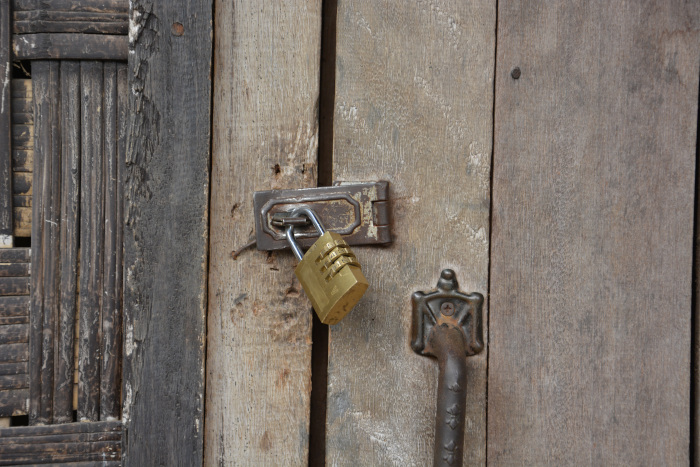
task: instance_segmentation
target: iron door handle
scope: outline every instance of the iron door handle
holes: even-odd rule
[[[436,408],[435,427],[434,466],[462,467],[463,462],[463,453],[467,379],[466,374],[467,370],[466,357],[477,354],[483,349],[482,310],[484,297],[478,293],[466,294],[460,291],[454,271],[445,268],[441,273],[436,290],[428,293],[416,292],[412,294],[413,324],[411,346],[417,354],[437,358],[439,368],[438,395]]]

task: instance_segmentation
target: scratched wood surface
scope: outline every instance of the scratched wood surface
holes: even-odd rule
[[[688,465],[689,458],[691,278],[693,234],[693,206],[700,36],[698,3],[657,0],[645,2],[551,2],[521,1],[499,4],[494,153],[490,341],[488,396],[488,461],[494,465]],[[522,71],[518,80],[510,76],[516,66]]]
[[[195,466],[203,464],[204,366],[206,330],[208,221],[211,110],[212,0],[171,0],[167,2],[132,0],[130,4],[130,45],[127,82],[128,98],[126,157],[124,179],[124,355],[123,378],[124,466],[180,465]]]
[[[340,2],[338,6],[335,121],[334,126],[334,179],[346,181],[385,179],[391,181],[395,244],[387,248],[355,248],[371,286],[363,300],[340,324],[330,328],[326,464],[330,465],[430,465],[432,457],[438,367],[436,361],[413,353],[409,344],[411,321],[410,294],[435,288],[442,268],[454,268],[463,291],[487,294],[489,221],[489,183],[492,127],[495,3],[450,1],[405,3],[393,2]],[[464,457],[466,466],[485,463],[486,368],[487,352],[468,359],[468,392]]]
[[[268,253],[249,249],[233,260],[231,253],[249,241],[254,235],[253,191],[316,186],[316,176],[321,16],[321,1],[294,1],[271,4],[254,0],[216,3],[216,32],[211,209],[207,381],[207,400],[205,465],[307,465],[308,450],[311,338],[311,307],[293,273],[296,261],[289,251]]]

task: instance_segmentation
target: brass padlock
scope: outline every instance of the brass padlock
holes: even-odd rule
[[[292,218],[303,214],[308,218],[320,234],[319,238],[304,255],[294,238],[294,225],[286,227],[286,237],[295,255],[300,261],[296,268],[295,273],[312,304],[321,322],[330,325],[338,323],[357,303],[364,294],[369,285],[353,252],[339,234],[326,231],[312,210],[308,208],[298,208],[291,213]]]

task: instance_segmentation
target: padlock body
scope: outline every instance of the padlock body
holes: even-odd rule
[[[364,294],[369,285],[359,266],[357,259],[341,236],[334,232],[326,232],[311,246],[295,269],[295,273],[311,302],[321,322],[325,324],[336,324],[352,309]]]

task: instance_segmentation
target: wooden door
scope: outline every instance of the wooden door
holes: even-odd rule
[[[214,87],[205,464],[268,464],[427,465],[432,457],[437,366],[430,360],[410,349],[410,293],[433,288],[442,268],[454,268],[462,289],[489,297],[484,312],[486,351],[468,360],[468,398],[464,465],[549,465],[689,464],[691,412],[691,308],[698,71],[698,5],[673,2],[567,4],[563,2],[355,2],[342,0],[261,5],[251,2],[216,2]],[[328,329],[310,321],[309,306],[292,272],[295,263],[290,253],[240,250],[253,236],[252,191],[311,186],[338,181],[369,181],[390,180],[394,243],[386,248],[355,248],[372,286],[364,299],[343,322]]]

